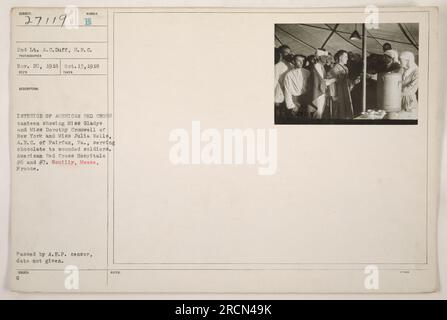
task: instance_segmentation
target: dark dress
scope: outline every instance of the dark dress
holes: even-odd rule
[[[331,94],[333,107],[332,110],[332,118],[337,119],[353,119],[353,108],[350,90],[352,89],[352,84],[348,76],[349,71],[347,67],[340,64],[336,64],[329,72],[328,78],[335,78],[336,82],[331,85]]]

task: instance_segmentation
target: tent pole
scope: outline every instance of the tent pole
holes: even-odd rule
[[[367,39],[366,24],[362,23],[362,34],[363,32],[362,39],[362,52],[363,64],[362,83],[362,111],[365,112],[366,110],[366,90],[367,60]]]

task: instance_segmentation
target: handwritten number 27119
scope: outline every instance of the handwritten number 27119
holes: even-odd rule
[[[61,22],[61,27],[64,26],[67,16],[66,14],[62,14],[59,16],[47,17],[37,16],[33,17],[29,16],[25,16],[27,20],[25,21],[25,25],[55,25]]]

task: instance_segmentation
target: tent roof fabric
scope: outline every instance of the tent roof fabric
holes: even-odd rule
[[[275,24],[275,42],[276,48],[282,44],[287,44],[293,52],[303,54],[307,56],[315,53],[316,49],[322,47],[326,41],[324,48],[333,54],[342,49],[356,53],[361,53],[362,49],[362,40],[349,40],[352,31],[357,30],[362,37],[362,24]],[[418,23],[385,23],[379,25],[379,29],[367,29],[367,53],[383,54],[382,45],[387,42],[390,43],[393,49],[399,52],[406,51],[411,51],[418,57],[419,29]],[[336,31],[331,31],[337,26]]]

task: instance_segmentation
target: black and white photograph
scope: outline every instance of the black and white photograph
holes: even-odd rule
[[[274,96],[275,124],[417,124],[418,114],[418,89],[419,23],[383,23],[375,26],[364,24],[275,24]]]

